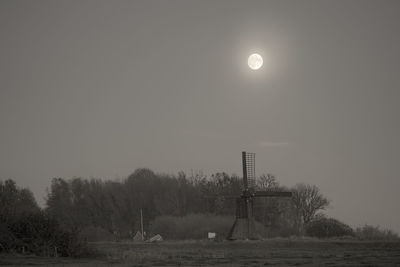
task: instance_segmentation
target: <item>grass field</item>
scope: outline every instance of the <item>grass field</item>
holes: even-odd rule
[[[154,244],[150,243],[112,242],[90,244],[99,251],[102,256],[90,259],[44,258],[31,256],[11,255],[0,254],[0,265],[11,266],[94,266],[98,267],[107,266],[400,266],[400,242],[377,242],[345,241],[296,240],[284,239],[273,239],[264,241],[227,241],[219,242],[197,241],[171,241]]]

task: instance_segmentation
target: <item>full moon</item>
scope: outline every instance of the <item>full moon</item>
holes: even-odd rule
[[[255,53],[256,54],[251,54],[248,58],[248,65],[251,69],[256,70],[260,69],[263,64],[263,59],[260,55]]]

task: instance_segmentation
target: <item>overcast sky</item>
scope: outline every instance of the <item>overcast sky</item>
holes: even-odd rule
[[[0,179],[12,178],[21,186],[31,188],[40,203],[44,203],[45,190],[53,177],[94,177],[106,179],[122,179],[139,167],[148,167],[157,172],[174,173],[181,171],[201,170],[207,174],[222,171],[241,175],[241,150],[256,152],[256,173],[273,173],[283,185],[292,186],[298,183],[316,184],[332,202],[328,214],[354,226],[366,223],[388,227],[400,232],[400,215],[398,206],[400,201],[400,118],[400,1],[130,1],[0,1],[0,7]],[[246,59],[254,51],[264,56],[264,66],[258,71],[249,70]]]

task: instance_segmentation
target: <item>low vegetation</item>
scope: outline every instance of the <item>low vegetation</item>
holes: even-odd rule
[[[394,240],[399,241],[400,239],[397,233],[396,233],[391,230],[385,229],[381,229],[379,226],[365,225],[364,226],[356,228],[355,233],[356,237],[361,240],[387,241],[392,241]]]
[[[161,216],[156,218],[151,225],[150,230],[151,233],[160,233],[165,239],[174,240],[197,239],[203,239],[207,238],[207,232],[215,232],[218,239],[224,239],[227,235],[232,225],[233,216],[226,216],[207,214],[191,214],[182,217],[168,216]]]
[[[227,241],[220,242],[198,241],[168,241],[161,243],[106,242],[90,244],[106,256],[93,258],[55,258],[14,255],[0,255],[0,265],[26,267],[31,266],[106,267],[112,266],[117,267],[140,266],[144,267],[157,266],[204,266],[237,267],[244,266],[248,267],[271,266],[333,266],[337,267],[348,266],[400,266],[400,242],[362,242],[355,240],[322,240],[309,238],[305,239],[287,239],[276,238],[263,241],[250,242],[242,241],[231,242]]]
[[[322,238],[339,237],[348,236],[350,237],[355,235],[353,229],[349,226],[335,219],[331,218],[320,218],[310,222],[306,226],[306,233],[308,236]]]

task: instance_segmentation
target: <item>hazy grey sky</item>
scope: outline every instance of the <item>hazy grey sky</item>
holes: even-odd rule
[[[0,179],[14,178],[21,186],[31,187],[41,204],[51,177],[79,177],[124,178],[139,167],[148,167],[158,172],[175,173],[179,171],[202,170],[208,174],[219,171],[241,174],[241,150],[256,152],[256,170],[258,174],[269,172],[275,174],[282,184],[289,186],[302,182],[317,185],[332,202],[329,214],[354,226],[366,223],[377,224],[400,231],[399,193],[400,187],[400,104],[400,1],[109,1],[11,1],[1,0],[0,9]],[[247,68],[247,56],[258,51],[264,58],[264,67],[256,72]]]

